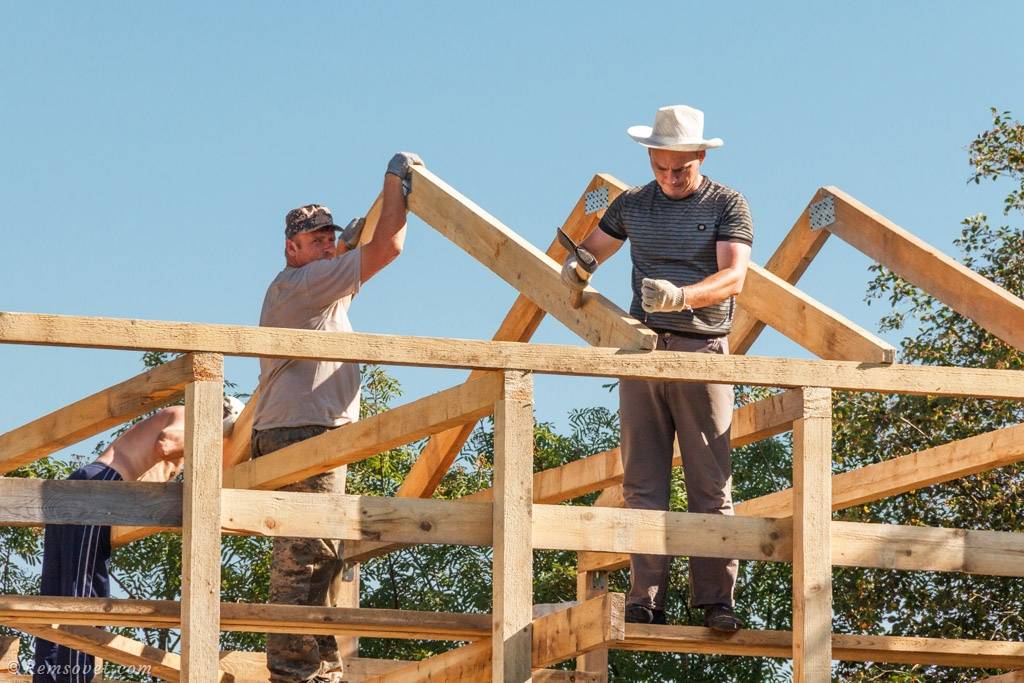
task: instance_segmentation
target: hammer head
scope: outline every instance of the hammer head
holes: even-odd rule
[[[559,242],[564,248],[575,256],[579,267],[588,274],[592,274],[596,269],[598,265],[596,258],[587,250],[578,246],[560,227],[557,232]]]

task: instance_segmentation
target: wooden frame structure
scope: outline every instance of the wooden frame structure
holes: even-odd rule
[[[1024,534],[835,522],[831,512],[1024,459],[1024,424],[832,476],[832,389],[1024,400],[1024,383],[1015,371],[897,365],[893,347],[796,289],[795,284],[832,232],[1016,347],[1024,349],[1024,302],[948,258],[836,188],[821,188],[763,269],[754,265],[738,304],[730,357],[653,350],[654,334],[589,286],[577,310],[557,279],[562,249],[555,241],[543,253],[424,168],[415,166],[410,209],[521,292],[492,342],[0,312],[0,343],[175,351],[180,358],[0,435],[0,475],[184,396],[187,411],[185,483],[65,482],[0,477],[0,525],[106,524],[124,527],[115,534],[123,543],[161,528],[179,530],[183,537],[182,602],[0,596],[1,623],[124,664],[146,666],[168,681],[267,681],[265,658],[257,653],[218,652],[219,632],[230,630],[449,640],[469,643],[418,663],[346,658],[351,681],[607,681],[607,649],[791,657],[796,681],[828,682],[833,658],[1024,670],[1024,643],[871,636],[832,633],[831,567],[837,565],[1024,576]],[[533,473],[533,373],[667,379],[775,386],[788,390],[735,411],[732,438],[736,447],[792,430],[794,487],[737,505],[736,517],[622,509],[619,449],[599,453],[551,470]],[[429,543],[493,546],[493,615],[359,609],[357,596],[334,608],[219,603],[220,533],[341,538],[353,565],[407,544]],[[288,357],[471,369],[465,383],[251,461],[245,433],[236,435],[223,473],[220,422],[223,355]],[[607,575],[632,552],[792,562],[793,568],[793,632],[742,631],[729,638],[703,628],[625,624],[623,595],[607,592]],[[430,438],[395,498],[294,493],[274,489],[425,437]],[[480,417],[495,416],[494,487],[455,502],[430,498]],[[578,603],[546,614],[533,614],[531,554],[538,549],[578,551]],[[595,227],[607,203],[626,188],[619,180],[601,173],[591,180],[563,226],[578,240]],[[815,361],[743,356],[767,323],[821,358]],[[181,654],[164,652],[96,628],[116,625],[182,629]],[[580,347],[528,344],[544,314],[551,314],[591,345]],[[593,508],[558,504],[596,490],[603,491]],[[577,657],[575,673],[547,668]],[[251,427],[252,400],[238,423],[240,431]],[[372,233],[380,201],[369,211],[367,235]]]

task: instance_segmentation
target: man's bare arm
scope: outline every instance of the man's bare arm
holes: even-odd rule
[[[685,286],[686,303],[695,309],[717,304],[741,292],[744,282],[751,254],[751,246],[741,242],[727,242],[721,241],[716,243],[717,259],[719,269],[716,273],[693,285]]]
[[[625,242],[615,238],[599,228],[592,231],[580,246],[588,250],[597,260],[599,265],[603,263],[620,249]]]

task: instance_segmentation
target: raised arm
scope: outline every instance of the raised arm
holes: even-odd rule
[[[418,156],[412,153],[400,152],[393,157],[389,163],[382,190],[382,209],[372,239],[361,248],[361,282],[366,282],[400,254],[404,246],[407,209],[406,195],[411,189],[409,168],[414,165],[423,165]]]

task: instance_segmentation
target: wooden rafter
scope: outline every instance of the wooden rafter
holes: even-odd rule
[[[560,265],[468,199],[424,167],[414,166],[412,170],[415,191],[409,195],[409,209],[434,228],[592,345],[635,350],[653,350],[657,336],[642,324],[591,287],[587,288],[581,309],[573,309],[565,286],[560,282],[559,273]]]
[[[751,262],[743,290],[737,297],[737,304],[747,311],[819,357],[830,360],[853,360],[874,363],[892,363],[895,359],[895,348],[886,342],[825,306],[779,277]]]
[[[909,282],[915,285],[1017,349],[1024,350],[1024,301],[948,256],[839,189],[830,186],[823,189],[834,204],[835,221],[825,225],[826,229]]]
[[[1015,425],[880,462],[832,476],[832,510],[838,510],[882,499],[1021,461],[1024,457],[1024,425]],[[736,504],[736,515],[782,518],[791,515],[792,492],[788,489]]]

